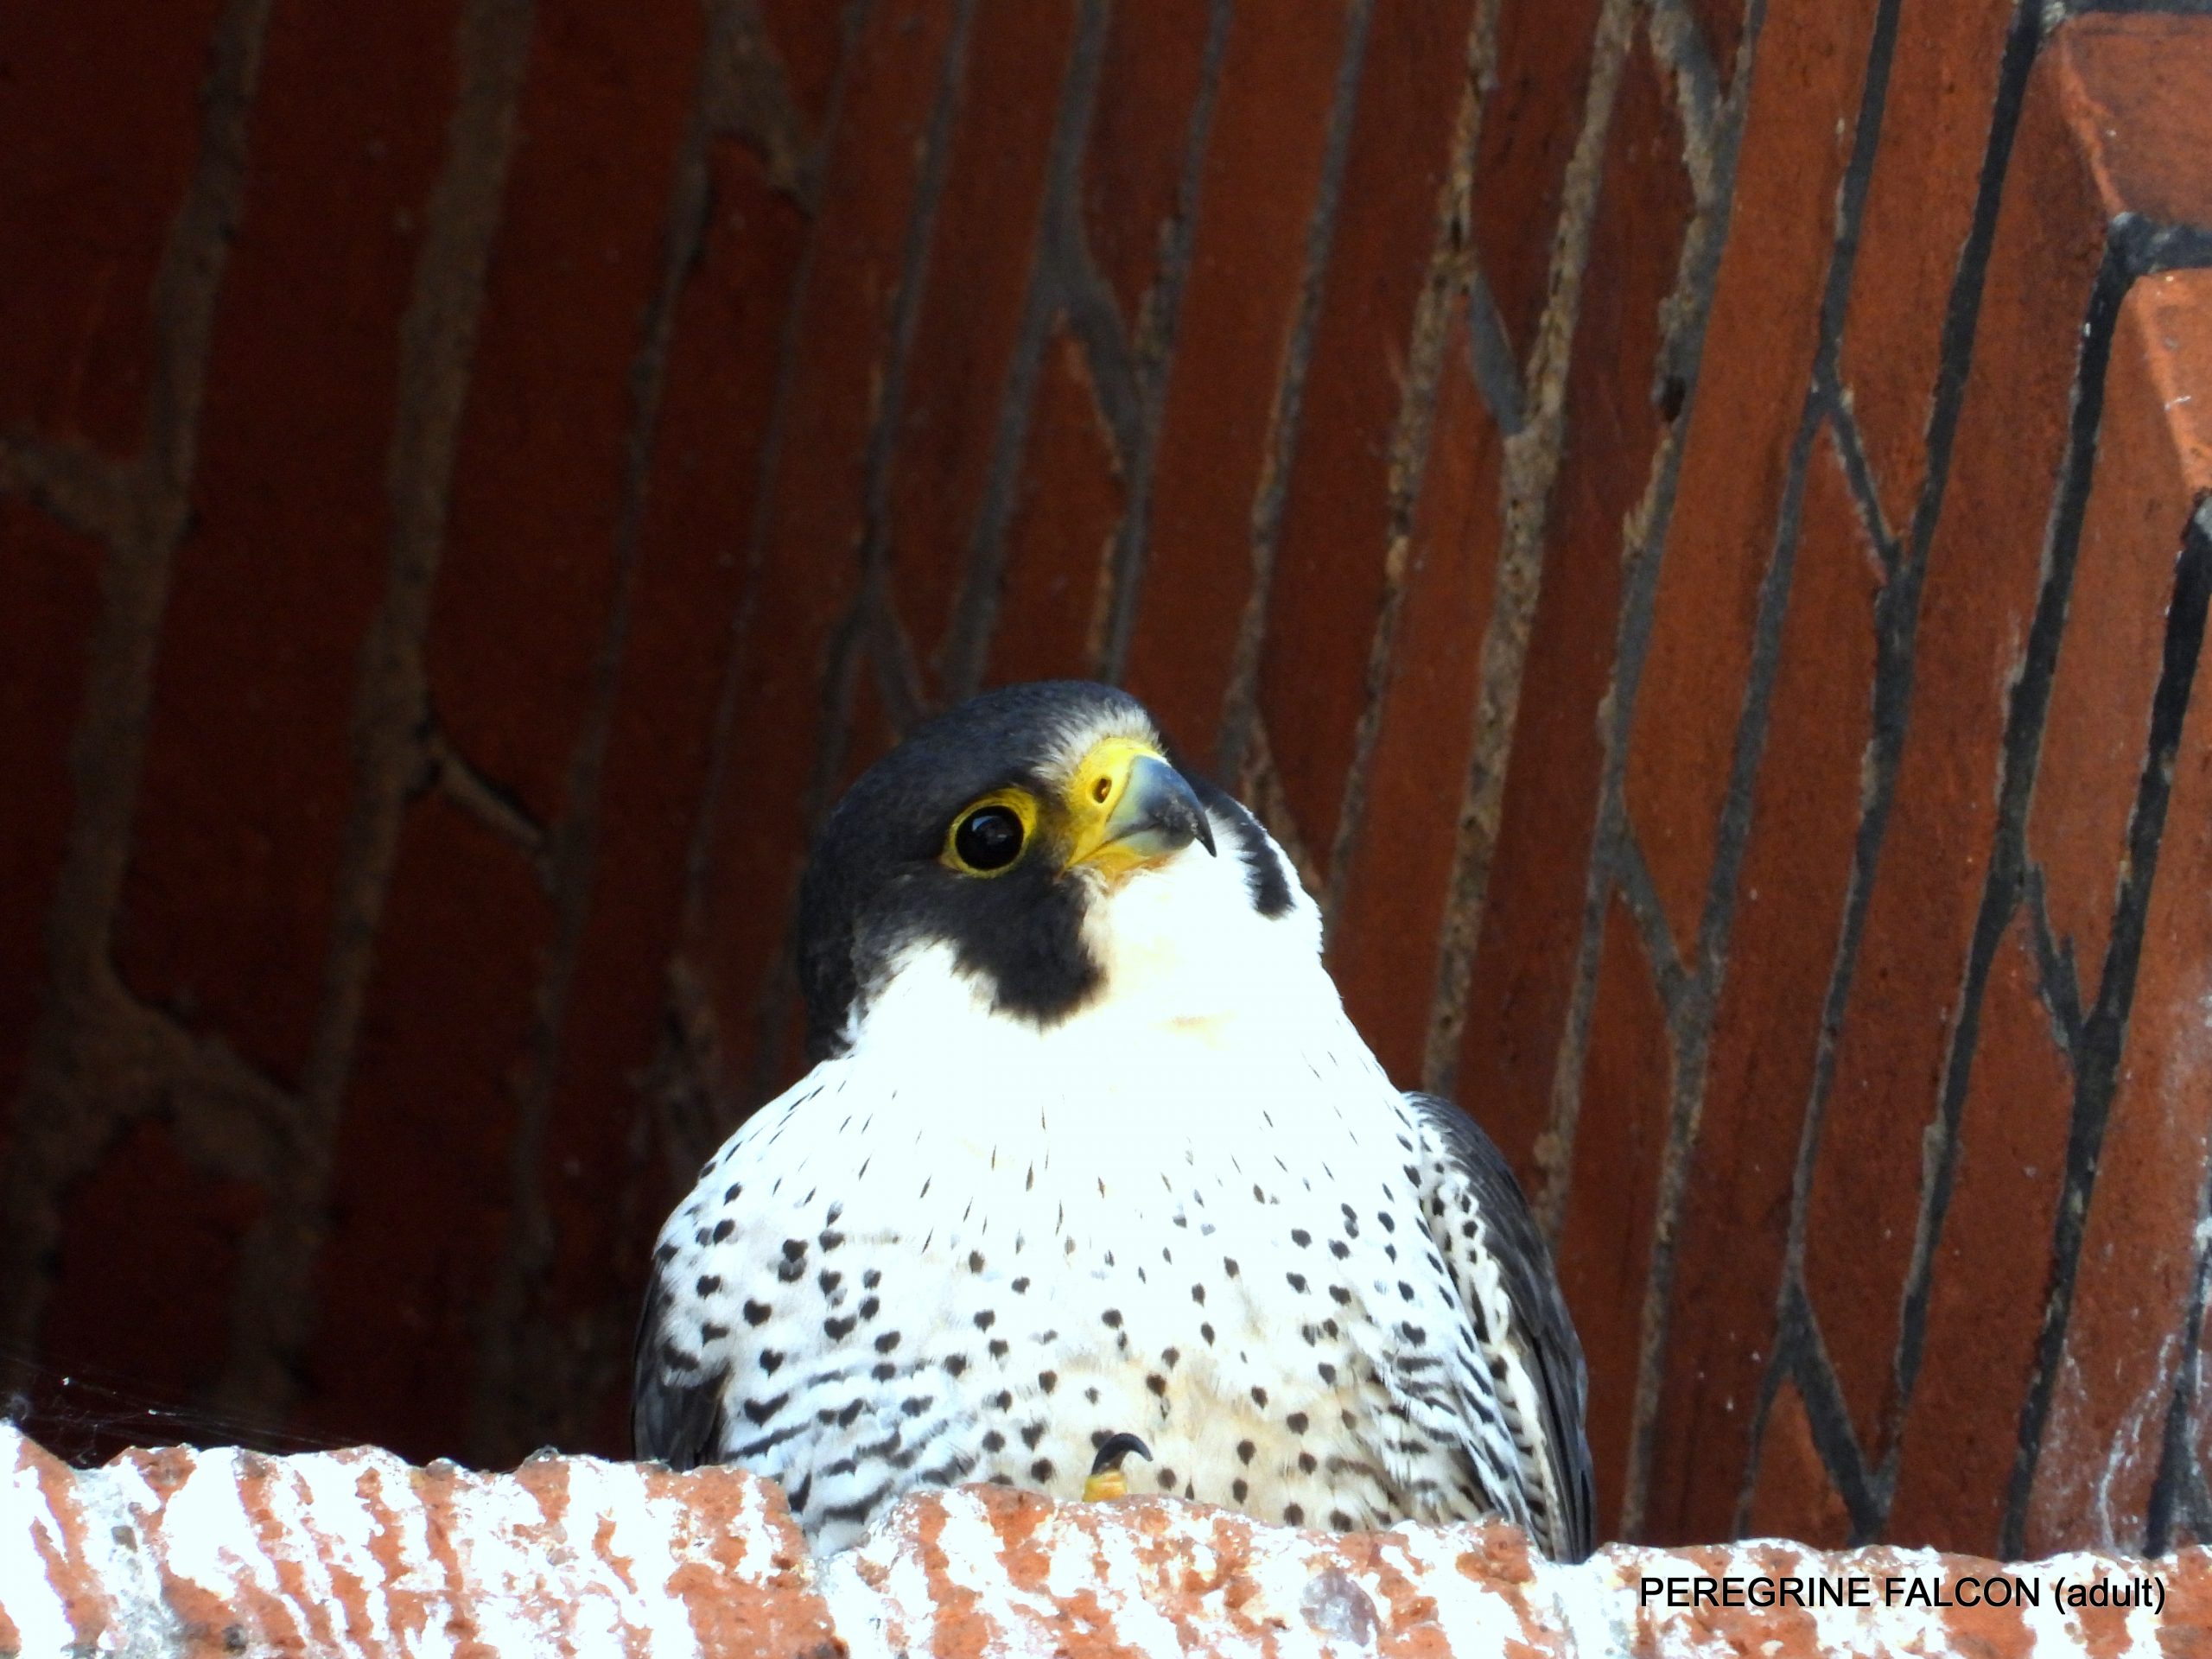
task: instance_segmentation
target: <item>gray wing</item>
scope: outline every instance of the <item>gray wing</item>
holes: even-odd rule
[[[1518,1182],[1496,1145],[1470,1116],[1439,1096],[1408,1091],[1405,1100],[1424,1143],[1425,1212],[1471,1316],[1481,1322],[1484,1300],[1474,1280],[1475,1265],[1484,1256],[1493,1265],[1510,1310],[1509,1330],[1484,1329],[1478,1333],[1493,1362],[1520,1367],[1533,1383],[1536,1421],[1522,1421],[1509,1394],[1504,1402],[1516,1417],[1516,1439],[1535,1463],[1528,1488],[1535,1541],[1552,1558],[1569,1562],[1585,1559],[1594,1545],[1592,1469],[1585,1429],[1586,1371],[1579,1340],[1556,1278],[1548,1249],[1531,1215]]]
[[[672,1245],[665,1243],[657,1251],[651,1279],[635,1342],[632,1421],[634,1455],[640,1459],[658,1459],[680,1471],[721,1459],[728,1426],[722,1401],[728,1363],[698,1352],[673,1335],[678,1300],[671,1279],[671,1273],[686,1270]]]

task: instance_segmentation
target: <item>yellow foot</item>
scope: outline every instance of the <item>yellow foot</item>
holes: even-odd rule
[[[1124,1433],[1114,1434],[1100,1446],[1083,1491],[1082,1498],[1088,1503],[1128,1496],[1128,1485],[1122,1463],[1132,1451],[1148,1461],[1153,1457],[1148,1446],[1136,1435]]]

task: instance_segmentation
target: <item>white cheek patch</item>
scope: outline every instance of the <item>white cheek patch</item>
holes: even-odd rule
[[[1237,834],[1215,818],[1216,855],[1194,843],[1156,867],[1138,872],[1113,890],[1095,893],[1085,913],[1085,939],[1105,976],[1100,1002],[1135,1017],[1163,1023],[1206,1022],[1243,1014],[1270,1020],[1308,1006],[1321,993],[1335,1006],[1335,989],[1319,965],[1319,917],[1313,902],[1292,876],[1291,909],[1271,919],[1256,909]]]

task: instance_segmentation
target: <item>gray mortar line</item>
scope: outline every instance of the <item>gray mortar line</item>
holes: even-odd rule
[[[1525,425],[1503,440],[1500,490],[1504,535],[1481,653],[1474,742],[1462,789],[1452,870],[1440,938],[1422,1074],[1424,1089],[1447,1096],[1452,1094],[1478,936],[1495,847],[1529,638],[1545,559],[1544,538],[1551,488],[1557,476],[1565,434],[1565,390],[1616,95],[1630,47],[1636,0],[1606,0],[1596,25],[1582,125],[1564,173],[1560,214],[1554,233],[1550,295],[1537,328],[1524,378]]]
[[[445,162],[429,198],[410,303],[400,324],[397,411],[385,474],[391,522],[387,588],[361,647],[351,723],[354,791],[334,887],[332,936],[322,974],[322,998],[305,1070],[295,1160],[271,1181],[268,1209],[244,1236],[233,1287],[227,1357],[216,1398],[225,1407],[274,1414],[289,1408],[298,1387],[298,1362],[316,1322],[313,1283],[327,1226],[326,1206],[333,1154],[407,804],[429,780],[423,749],[429,702],[422,650],[443,537],[492,245],[497,232],[533,22],[532,0],[468,0],[455,29],[459,91],[448,126]]]
[[[735,1125],[724,1095],[730,1069],[718,1021],[690,950],[706,927],[707,897],[720,803],[728,778],[730,750],[741,716],[739,696],[754,649],[753,626],[789,423],[805,311],[818,251],[818,206],[804,204],[810,226],[788,286],[779,342],[776,379],[766,429],[756,460],[753,510],[745,537],[745,570],[733,611],[709,739],[708,760],[686,847],[679,943],[666,968],[663,1043],[652,1068],[670,1196],[680,1193],[708,1152]],[[852,0],[844,15],[840,51],[821,131],[807,166],[814,203],[849,90],[855,44],[866,27],[874,0]]]
[[[985,674],[1005,570],[1007,533],[1016,505],[1039,372],[1054,318],[1071,299],[1066,249],[1079,235],[1079,168],[1087,143],[1101,73],[1107,15],[1103,0],[1082,0],[1047,157],[1045,188],[1030,239],[1032,259],[1014,347],[1001,391],[982,499],[969,535],[950,624],[936,652],[940,690],[948,706],[974,694]],[[1135,400],[1101,398],[1118,441],[1124,439],[1132,417],[1114,404]]]
[[[78,443],[45,439],[26,431],[0,435],[0,494],[21,497],[64,526],[110,549],[130,538],[136,523],[140,471],[130,463],[115,461]]]
[[[1140,410],[1135,447],[1124,459],[1128,479],[1125,512],[1108,556],[1103,579],[1109,584],[1093,622],[1093,659],[1101,679],[1118,684],[1125,678],[1147,561],[1151,506],[1158,451],[1173,375],[1182,306],[1202,205],[1204,171],[1225,60],[1230,19],[1230,0],[1211,0],[1208,31],[1201,59],[1200,84],[1186,129],[1174,219],[1152,289],[1145,297],[1132,346]]]
[[[860,580],[854,601],[834,626],[822,666],[814,760],[799,807],[810,837],[830,804],[829,795],[843,767],[857,676],[857,654],[866,648],[872,607],[887,602],[892,474],[905,405],[906,381],[928,275],[934,228],[949,170],[951,140],[963,92],[977,0],[958,0],[918,163],[918,179],[907,218],[887,354],[863,456],[862,525],[856,554]],[[797,989],[795,944],[798,893],[788,888],[780,899],[782,947],[763,981],[754,1010],[749,1093],[756,1101],[768,1096]],[[914,684],[896,702],[923,703],[921,687]]]
[[[601,1308],[587,1323],[555,1334],[529,1319],[558,1242],[542,1183],[547,1127],[559,1085],[563,1035],[595,887],[601,786],[636,594],[641,536],[678,307],[706,245],[713,200],[709,146],[722,131],[779,134],[784,150],[769,146],[771,168],[793,177],[800,149],[779,67],[764,57],[757,16],[741,0],[713,9],[691,116],[671,183],[658,283],[639,321],[639,346],[629,375],[631,412],[613,542],[613,594],[592,669],[587,710],[569,764],[565,811],[548,838],[546,858],[557,923],[527,1039],[528,1073],[520,1092],[511,1150],[509,1225],[504,1249],[483,1315],[472,1394],[471,1449],[481,1461],[503,1462],[521,1455],[549,1430],[567,1441],[583,1429],[579,1418],[614,1369],[607,1344],[612,1319],[617,1352],[625,1347],[629,1321],[622,1313]],[[594,1374],[576,1387],[578,1367]]]
[[[271,0],[230,0],[213,29],[200,96],[200,152],[154,280],[151,308],[156,351],[140,457],[130,468],[126,522],[109,543],[102,609],[92,643],[83,716],[71,744],[70,771],[75,806],[46,925],[48,979],[0,1186],[0,1343],[21,1351],[34,1347],[51,1285],[61,1191],[96,1158],[118,1124],[157,1104],[170,1083],[157,1062],[130,1094],[100,1085],[117,1051],[137,1055],[144,1046],[118,1040],[114,1016],[169,1029],[121,986],[111,963],[112,929],[131,849],[156,658],[175,551],[186,530],[214,315],[244,193],[249,127]],[[247,1093],[281,1112],[275,1088],[257,1077]]]
[[[1333,245],[1336,218],[1357,105],[1374,0],[1349,0],[1343,53],[1334,84],[1321,175],[1308,230],[1300,287],[1253,504],[1250,533],[1254,578],[1239,624],[1211,770],[1221,777],[1241,777],[1257,718],[1256,683],[1282,514],[1300,430],[1304,385]],[[1269,823],[1281,841],[1286,832],[1303,844],[1303,834],[1285,817]]]
[[[1465,83],[1450,141],[1450,162],[1440,186],[1427,270],[1411,321],[1403,388],[1389,444],[1382,599],[1370,638],[1361,708],[1327,855],[1325,887],[1320,896],[1325,939],[1333,937],[1365,813],[1368,777],[1379,735],[1382,705],[1389,684],[1404,598],[1413,524],[1429,458],[1439,385],[1446,365],[1452,323],[1477,270],[1469,223],[1472,174],[1484,105],[1479,53],[1493,31],[1484,28],[1484,12],[1498,0],[1485,0],[1471,10]]]

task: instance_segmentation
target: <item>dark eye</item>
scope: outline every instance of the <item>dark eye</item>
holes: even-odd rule
[[[991,804],[971,812],[956,826],[952,842],[954,853],[963,865],[978,873],[995,873],[1009,866],[1019,855],[1025,838],[1021,817],[1011,808]]]

